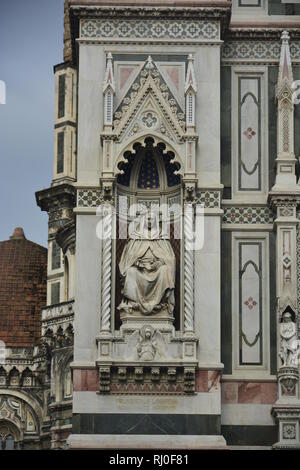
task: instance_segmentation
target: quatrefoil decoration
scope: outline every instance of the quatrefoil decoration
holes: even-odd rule
[[[158,120],[157,116],[153,113],[152,112],[148,112],[144,114],[141,120],[142,124],[145,128],[150,129],[156,128],[158,124]]]
[[[249,140],[251,140],[256,134],[255,130],[254,130],[250,127],[248,127],[243,133],[245,137]]]
[[[252,297],[249,297],[245,302],[244,300],[244,304],[251,310],[257,305],[256,299],[255,301]]]

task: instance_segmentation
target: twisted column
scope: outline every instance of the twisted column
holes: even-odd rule
[[[194,250],[193,246],[194,228],[194,210],[192,204],[188,204],[185,206],[184,221],[184,328],[185,332],[194,332]]]
[[[111,291],[112,261],[112,244],[113,226],[112,207],[108,205],[104,209],[103,229],[102,250],[102,280],[101,325],[101,331],[110,331],[111,327]]]

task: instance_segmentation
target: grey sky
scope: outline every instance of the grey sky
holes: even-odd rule
[[[47,242],[47,214],[40,211],[35,202],[35,191],[49,186],[52,178],[53,158],[54,85],[53,65],[63,61],[63,0],[0,0],[0,79],[6,82],[6,105],[0,105],[0,240],[8,239],[15,226],[23,226],[27,238],[45,246]]]

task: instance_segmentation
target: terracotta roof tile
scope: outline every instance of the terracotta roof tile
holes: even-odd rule
[[[40,336],[41,324],[41,309],[46,303],[47,256],[47,249],[26,239],[22,228],[16,228],[10,240],[0,242],[0,340],[4,341],[7,347],[15,346],[20,347],[33,346],[38,340]]]

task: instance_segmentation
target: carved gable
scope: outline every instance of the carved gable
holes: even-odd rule
[[[114,130],[118,140],[126,140],[127,136],[131,136],[136,133],[148,131],[155,131],[167,136],[172,140],[180,141],[185,133],[185,116],[183,108],[176,99],[156,66],[150,56],[144,66],[130,87],[128,91],[118,107],[114,115]]]

